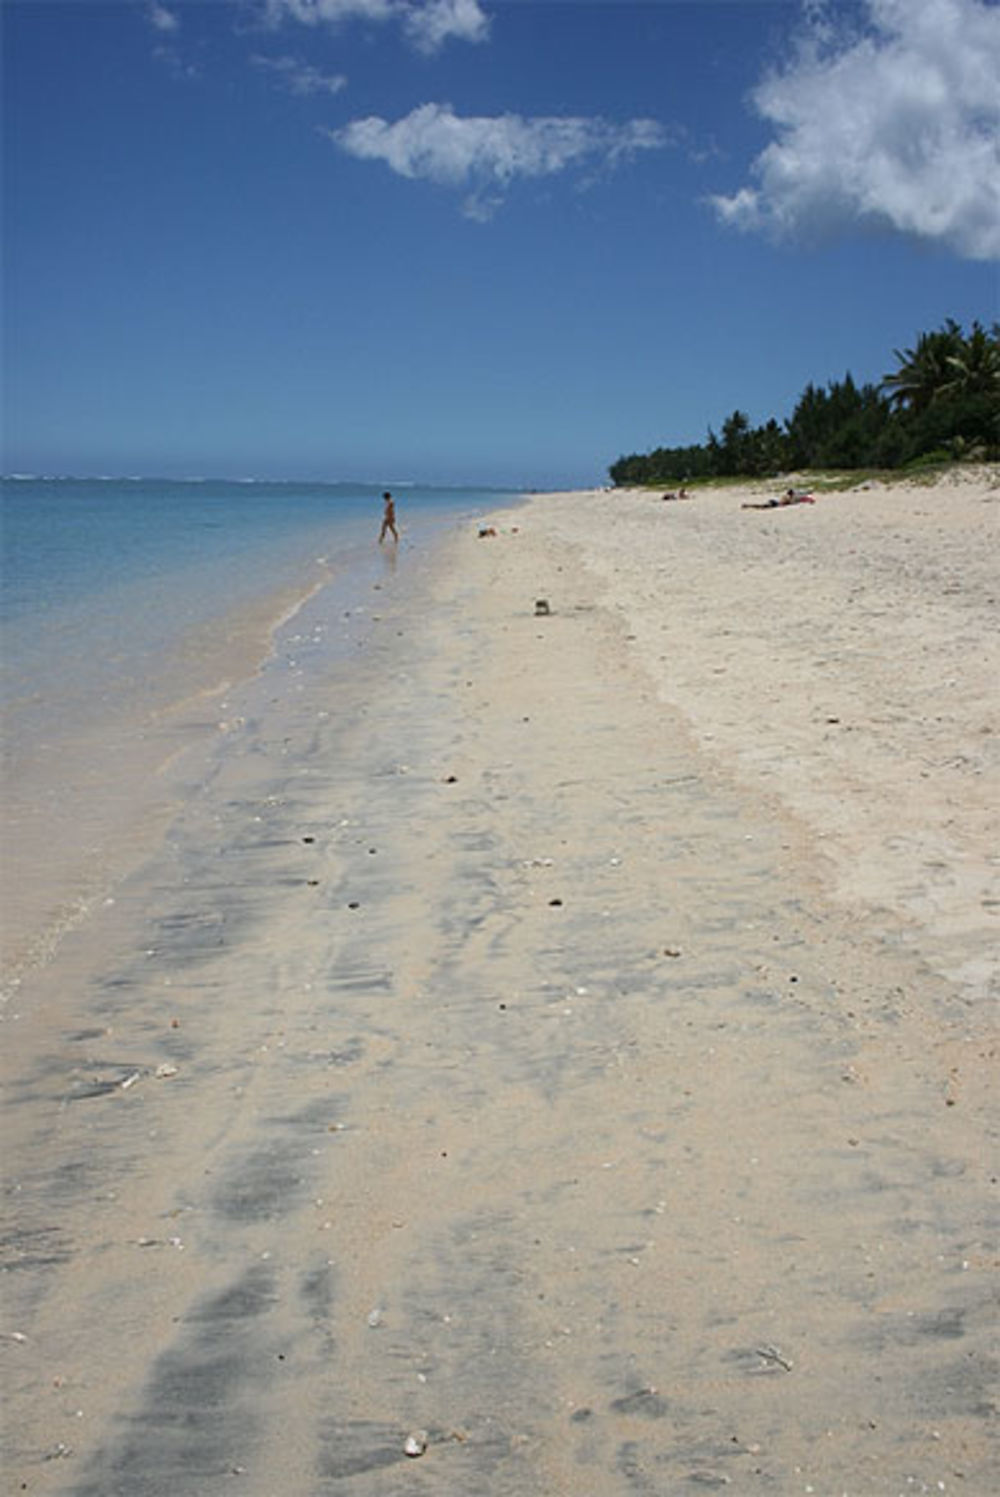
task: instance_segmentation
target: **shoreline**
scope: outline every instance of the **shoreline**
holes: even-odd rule
[[[178,641],[161,667],[154,697],[138,706],[126,698],[84,728],[75,723],[70,736],[48,733],[31,748],[9,753],[5,769],[7,836],[18,845],[18,860],[5,859],[2,895],[4,946],[0,1002],[7,1002],[33,970],[51,959],[64,935],[88,917],[99,900],[110,897],[118,883],[151,854],[179,807],[186,760],[204,762],[228,724],[216,720],[227,695],[253,679],[274,655],[277,640],[317,592],[335,579],[330,573],[293,591],[286,586],[268,600],[240,607]]]
[[[299,578],[251,601],[243,598],[221,615],[192,625],[174,639],[139,696],[122,692],[81,721],[79,714],[55,733],[42,728],[17,750],[9,739],[4,768],[7,837],[19,857],[5,859],[0,879],[3,937],[0,1008],[11,1000],[31,974],[51,960],[64,936],[91,918],[101,902],[113,899],[116,887],[152,855],[191,792],[242,720],[238,702],[282,655],[307,654],[319,658],[353,648],[350,628],[343,623],[384,569],[384,560],[354,530],[334,539],[331,555],[313,556],[304,548]],[[435,521],[419,516],[410,546],[422,547]],[[329,595],[321,623],[310,623],[310,607],[324,591]]]
[[[6,1263],[7,1468],[36,1495],[216,1497],[238,1484],[251,1497],[406,1490],[446,1497],[623,1496],[689,1485],[893,1497],[902,1489],[987,1491],[996,1451],[991,1441],[995,1106],[990,1085],[991,1010],[934,969],[947,936],[866,898],[840,899],[817,810],[791,804],[720,736],[722,698],[750,667],[734,652],[711,700],[693,664],[706,635],[683,622],[747,570],[749,540],[725,505],[651,508],[652,500],[549,496],[460,527],[357,610],[349,647],[334,660],[279,658],[159,851],[87,930],[72,934],[5,1032],[7,1197],[17,1210]],[[782,577],[791,512],[762,519],[755,588]],[[856,565],[834,548],[834,516],[819,530],[825,567]],[[669,609],[673,651],[649,636],[657,607]],[[794,700],[793,658],[765,652]],[[711,648],[735,651],[724,615]]]

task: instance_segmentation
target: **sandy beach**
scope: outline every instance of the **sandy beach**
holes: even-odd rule
[[[1000,806],[998,474],[981,468],[931,484],[864,485],[783,510],[743,510],[775,487],[722,488],[679,503],[636,492],[542,495],[453,534],[376,583],[349,650],[309,672],[292,643],[228,702],[218,752],[200,770],[162,846],[17,994],[3,1015],[5,1217],[0,1342],[5,1393],[5,1490],[66,1497],[398,1497],[662,1497],[707,1491],[864,1497],[996,1491],[998,1117],[996,1103]]]

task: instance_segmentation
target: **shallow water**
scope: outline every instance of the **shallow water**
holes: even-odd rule
[[[443,526],[496,505],[497,491],[404,488],[395,493],[403,530],[400,547],[377,548],[382,498],[375,486],[58,479],[8,481],[3,485],[0,695],[4,719],[5,852],[0,875],[7,985],[49,955],[61,938],[161,834],[180,795],[197,779],[190,752],[211,747],[226,730],[224,695],[259,671],[283,629],[295,635],[305,603],[333,587],[341,615],[395,564],[405,569]],[[313,621],[309,637],[298,634],[299,651],[337,648],[337,632]]]

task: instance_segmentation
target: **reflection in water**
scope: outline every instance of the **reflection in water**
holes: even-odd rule
[[[391,539],[387,542],[380,545],[379,549],[382,559],[383,573],[390,575],[396,573],[398,556],[398,542]]]

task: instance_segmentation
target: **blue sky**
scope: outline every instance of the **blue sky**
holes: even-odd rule
[[[755,422],[789,415],[804,385],[843,376],[876,381],[923,329],[997,319],[1000,246],[1000,9],[994,0],[477,0],[109,0],[8,0],[4,7],[4,470],[578,486],[601,482],[620,454],[701,440],[737,406]]]

